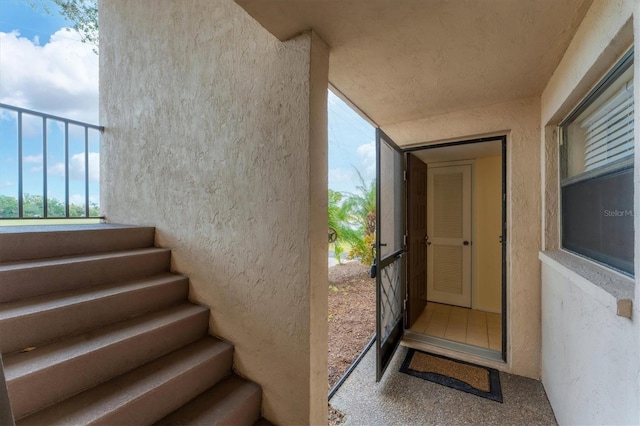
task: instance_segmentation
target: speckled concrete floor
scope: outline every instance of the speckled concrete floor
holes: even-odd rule
[[[345,425],[352,425],[547,425],[557,425],[556,420],[541,383],[538,381],[504,373],[500,373],[503,398],[503,403],[495,402],[407,375],[398,371],[405,357],[407,349],[401,346],[380,383],[375,384],[375,348],[371,349],[358,366],[330,401],[331,405],[346,414]]]

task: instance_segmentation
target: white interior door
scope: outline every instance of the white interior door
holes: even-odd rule
[[[428,259],[427,266],[427,300],[435,302],[466,307],[471,307],[471,164],[439,167],[428,166],[428,183],[427,228],[428,240],[427,255]]]

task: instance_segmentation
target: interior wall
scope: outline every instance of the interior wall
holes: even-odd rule
[[[234,370],[263,386],[263,416],[277,424],[319,424],[327,422],[327,270],[326,265],[327,157],[326,112],[328,48],[317,36],[307,33],[281,44],[231,0],[161,0],[113,0],[100,3],[100,122],[105,126],[101,157],[101,210],[109,222],[157,226],[156,245],[172,248],[172,269],[190,277],[190,298],[211,308],[210,331],[235,345]]]
[[[491,364],[496,368],[532,378],[540,378],[540,265],[537,257],[541,242],[540,181],[540,98],[532,98],[518,101],[427,117],[422,119],[386,126],[382,129],[402,146],[457,140],[466,140],[489,135],[507,135],[507,322],[507,363]]]
[[[475,159],[473,188],[474,196],[473,220],[474,240],[473,239],[475,274],[475,292],[472,296],[474,309],[497,313],[501,313],[502,289],[502,247],[499,241],[501,235],[502,209],[501,195],[502,191],[502,164],[500,156],[479,158]]]
[[[599,287],[598,281],[614,275],[618,281],[621,276],[589,262],[578,263],[579,258],[569,254],[564,256],[575,263],[559,263],[545,253],[540,254],[543,269],[542,280],[542,381],[559,424],[640,424],[640,341],[640,324],[637,320],[639,314],[640,287],[637,273],[635,280],[624,278],[628,293],[634,294],[632,318],[617,316],[617,297]],[[560,245],[559,211],[558,140],[557,126],[627,50],[633,43],[637,46],[640,34],[637,24],[640,13],[640,3],[633,0],[595,0],[542,95],[541,126],[544,130],[540,143],[543,156],[543,183],[542,190],[545,250],[556,254]],[[637,128],[640,117],[638,102],[640,98],[640,66],[636,47],[634,92],[635,100],[635,162],[639,160],[640,140]],[[635,259],[636,271],[640,271],[639,241],[640,215],[635,214]],[[636,166],[634,198],[636,210],[640,207],[640,174]]]

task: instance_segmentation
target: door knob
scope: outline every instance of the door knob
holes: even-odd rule
[[[471,243],[470,242],[465,240],[464,242],[463,240],[463,245],[467,246]]]

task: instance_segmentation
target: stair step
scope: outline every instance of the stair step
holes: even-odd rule
[[[153,247],[155,228],[112,224],[79,225],[46,225],[1,227],[0,232],[0,263],[27,260],[83,254],[128,250],[149,247]]]
[[[244,380],[237,376],[232,375],[199,396],[163,419],[156,423],[157,426],[166,425],[252,425],[260,418],[261,408],[261,388],[254,383]]]
[[[140,249],[79,256],[68,256],[48,259],[6,263],[0,265],[0,282],[2,282],[2,292],[0,292],[0,303],[5,303],[31,297],[101,284],[155,275],[169,270],[171,253],[169,249],[153,248]]]
[[[0,305],[0,350],[5,354],[29,347],[38,346],[63,337],[76,334],[142,314],[162,309],[186,300],[188,296],[188,278],[170,273],[164,273],[152,277],[133,280],[121,283],[112,283],[16,301]]]
[[[208,328],[208,309],[195,305],[187,303],[117,323],[110,326],[36,348],[29,352],[14,353],[3,358],[8,389],[15,417],[19,418],[128,371],[186,345],[206,335]]]
[[[17,421],[16,425],[81,425],[89,424],[130,425],[152,424],[175,410],[218,382],[230,373],[233,349],[229,344],[210,337],[206,337],[192,344],[136,369],[48,408]]]

